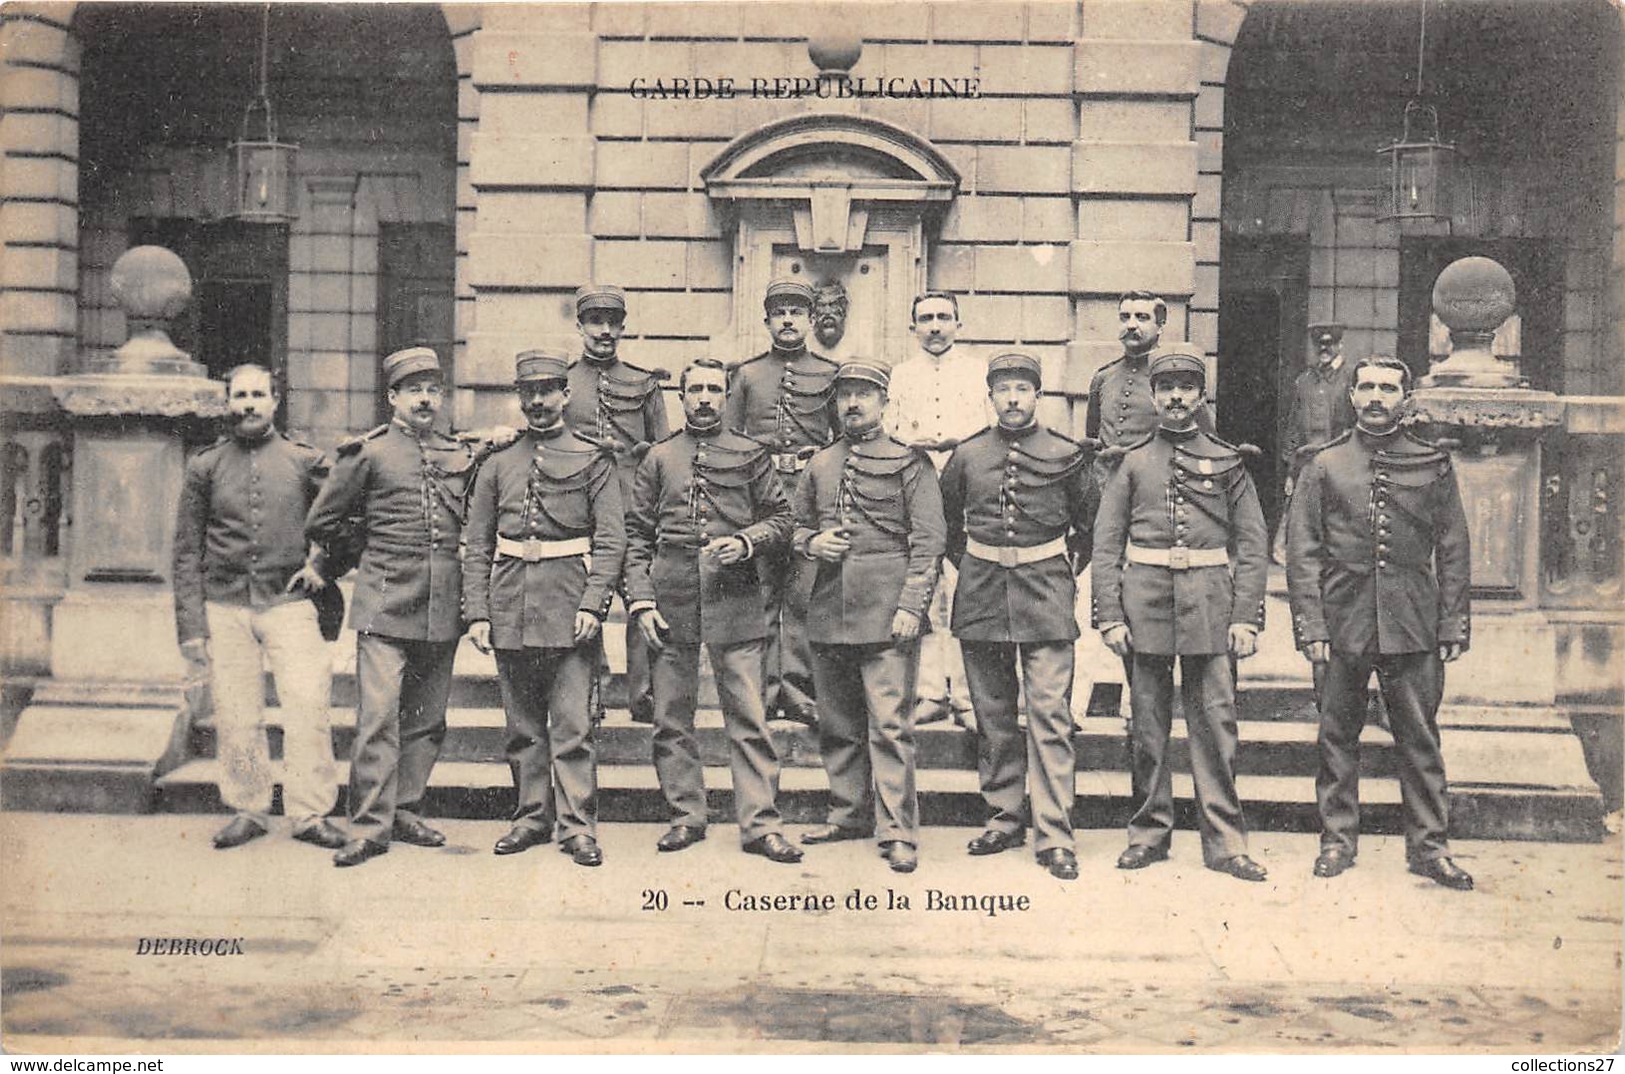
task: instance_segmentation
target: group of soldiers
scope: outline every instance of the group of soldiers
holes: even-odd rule
[[[578,291],[579,359],[535,349],[515,356],[515,387],[526,424],[501,436],[453,437],[436,430],[446,387],[435,352],[413,347],[384,359],[391,421],[338,447],[335,463],[274,429],[279,398],[268,370],[244,365],[227,375],[230,434],[188,460],[176,538],[176,619],[183,652],[212,676],[224,800],[236,815],[213,839],[226,849],[267,833],[273,783],[262,721],[261,655],[275,674],[285,722],[284,806],[295,838],[334,850],[337,866],[359,865],[398,842],[439,847],[445,837],[422,820],[422,801],[444,738],[453,661],[461,637],[496,657],[516,799],[511,828],[493,847],[505,856],[551,841],[578,865],[597,866],[595,729],[604,624],[617,594],[628,612],[627,681],[632,718],[653,723],[653,762],[673,821],[656,846],[677,852],[707,837],[708,813],[694,726],[701,646],[708,652],[725,727],[742,850],[780,863],[801,861],[777,810],[780,764],[769,722],[785,718],[815,725],[830,789],[827,823],[801,835],[802,845],[872,839],[892,871],[913,872],[919,859],[914,727],[952,718],[977,736],[979,781],[990,819],[967,851],[993,855],[1034,841],[1038,863],[1058,879],[1076,879],[1072,692],[1080,572],[1091,565],[1091,624],[1123,662],[1131,699],[1134,812],[1118,868],[1139,869],[1167,857],[1174,822],[1169,742],[1177,657],[1206,866],[1259,882],[1235,781],[1237,661],[1252,655],[1263,627],[1269,538],[1243,451],[1214,435],[1202,351],[1160,339],[1168,311],[1160,297],[1133,291],[1118,304],[1124,353],[1093,377],[1083,438],[1074,440],[1036,421],[1044,374],[1034,355],[1008,350],[983,361],[954,346],[961,326],[956,295],[927,291],[911,307],[916,351],[894,367],[863,358],[837,364],[808,349],[814,290],[795,279],[772,282],[763,301],[769,348],[734,367],[700,357],[678,377],[683,428],[669,431],[659,375],[619,357],[627,297],[613,286]],[[1321,423],[1293,452],[1287,567],[1296,644],[1314,666],[1320,717],[1322,848],[1313,872],[1331,878],[1354,864],[1358,831],[1358,750],[1370,677],[1376,673],[1399,752],[1410,869],[1452,888],[1473,884],[1448,856],[1445,780],[1436,721],[1446,663],[1466,648],[1468,628],[1466,524],[1448,454],[1400,428],[1410,370],[1380,355],[1344,367],[1335,345],[1303,377],[1342,377],[1330,396],[1299,380]],[[337,577],[354,567],[359,699],[344,832],[326,818],[337,802],[327,710]]]

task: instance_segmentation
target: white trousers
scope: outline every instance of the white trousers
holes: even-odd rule
[[[957,584],[957,570],[944,560],[929,614],[932,631],[922,636],[919,643],[916,694],[919,699],[942,702],[959,712],[970,712],[972,708],[960,644],[950,633],[950,620],[953,599]]]
[[[337,779],[332,749],[329,707],[332,656],[320,633],[314,603],[304,598],[261,609],[210,602],[205,607],[210,636],[210,665],[222,796],[228,807],[267,826],[275,777],[263,724],[263,667],[267,662],[276,680],[284,738],[282,773],[285,815],[293,819],[296,832],[313,825],[332,810],[337,801]]]

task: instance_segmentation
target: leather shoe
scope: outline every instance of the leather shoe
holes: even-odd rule
[[[327,820],[323,819],[314,824],[295,832],[292,838],[327,849],[336,850],[346,846],[347,836]]]
[[[990,829],[968,842],[967,849],[971,856],[982,856],[996,854],[1006,850],[1022,846],[1025,842],[1024,831],[1006,832]]]
[[[536,845],[549,841],[550,833],[544,828],[516,824],[507,834],[497,840],[493,847],[493,852],[497,855],[508,855],[520,853]]]
[[[238,815],[214,835],[212,841],[215,849],[230,849],[247,843],[266,834],[267,829],[252,818],[244,815]]]
[[[1315,877],[1327,879],[1334,878],[1356,865],[1355,855],[1342,847],[1334,846],[1322,849],[1314,862],[1313,873]]]
[[[360,838],[347,843],[335,853],[333,860],[336,867],[352,867],[363,863],[370,859],[388,853],[389,846]]]
[[[1208,866],[1213,870],[1225,873],[1241,880],[1252,882],[1263,882],[1267,877],[1267,870],[1244,854],[1240,854]]]
[[[706,838],[706,828],[697,826],[675,825],[657,841],[657,850],[663,852],[673,852],[682,850]]]
[[[942,699],[922,698],[917,699],[912,712],[912,722],[916,727],[944,721],[950,719],[950,710],[947,703]]]
[[[1167,848],[1142,845],[1130,845],[1118,858],[1116,868],[1124,870],[1135,870],[1144,868],[1154,863],[1167,860],[1169,853]]]
[[[419,819],[397,817],[393,826],[393,838],[398,841],[417,846],[432,848],[444,846],[446,839],[444,834],[430,827]]]
[[[918,860],[916,848],[907,843],[899,841],[891,841],[882,845],[882,854],[892,871],[900,873],[912,873],[917,866]]]
[[[1079,874],[1077,860],[1073,851],[1065,848],[1055,848],[1038,853],[1037,861],[1048,870],[1052,876],[1064,880],[1076,880]]]
[[[805,845],[814,845],[846,841],[865,840],[871,837],[873,833],[863,829],[841,827],[832,825],[812,830],[801,835],[800,842]]]
[[[1470,874],[1456,865],[1449,857],[1439,857],[1423,861],[1412,861],[1409,865],[1409,871],[1414,874],[1426,877],[1443,886],[1457,890],[1474,890],[1474,881]]]
[[[789,864],[800,862],[803,857],[803,852],[790,844],[779,833],[770,833],[744,845],[743,850],[748,854],[763,856],[774,862]]]
[[[565,840],[559,844],[560,851],[571,856],[575,864],[587,867],[601,866],[603,859],[602,851],[592,836],[578,835]]]

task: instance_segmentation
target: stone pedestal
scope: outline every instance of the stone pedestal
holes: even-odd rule
[[[168,250],[140,246],[126,253],[113,268],[113,288],[136,332],[125,346],[84,373],[52,379],[50,391],[70,426],[73,444],[72,537],[67,553],[67,590],[54,610],[51,633],[51,679],[40,683],[8,746],[2,790],[6,808],[137,811],[149,809],[154,779],[183,758],[186,738],[183,679],[186,667],[176,644],[171,582],[174,522],[184,469],[184,431],[187,425],[225,413],[225,389],[171,344],[161,325],[183,308],[192,287],[184,265]]]

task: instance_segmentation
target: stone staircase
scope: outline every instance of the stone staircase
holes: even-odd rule
[[[1461,838],[1592,840],[1601,837],[1602,798],[1586,770],[1580,744],[1564,714],[1548,708],[1487,708],[1447,704],[1439,716],[1452,797],[1452,833]],[[1307,666],[1292,648],[1284,598],[1278,584],[1272,587],[1268,629],[1259,655],[1241,664],[1238,784],[1252,827],[1265,830],[1315,831],[1314,776],[1317,767],[1316,726]],[[465,644],[459,652],[444,751],[432,777],[428,806],[431,815],[499,819],[513,807],[510,774],[503,757],[504,724],[493,660]],[[1114,710],[1121,688],[1118,662],[1088,633],[1080,643],[1077,709],[1077,824],[1088,828],[1124,825],[1130,812],[1128,753],[1122,718],[1087,714]],[[629,720],[618,674],[611,684],[608,713],[598,735],[601,820],[662,822],[668,818],[651,763],[651,729]],[[979,826],[986,816],[977,791],[975,739],[950,723],[934,723],[918,728],[918,783],[924,824]],[[791,823],[821,822],[828,797],[816,734],[810,729],[787,723],[773,725],[783,766],[780,806]],[[186,762],[159,776],[151,808],[169,812],[221,811],[212,728],[193,728]],[[1362,738],[1364,827],[1373,832],[1401,831],[1396,755],[1389,734],[1373,724]],[[709,680],[702,681],[697,730],[714,822],[731,817],[731,786],[722,721]],[[347,759],[354,732],[353,634],[335,652],[333,714],[335,756]],[[1182,827],[1195,825],[1184,724],[1176,712],[1173,747],[1177,766],[1174,789]],[[624,667],[619,625],[610,626],[607,646],[611,668]],[[280,729],[275,707],[268,711],[274,757],[280,757]]]

